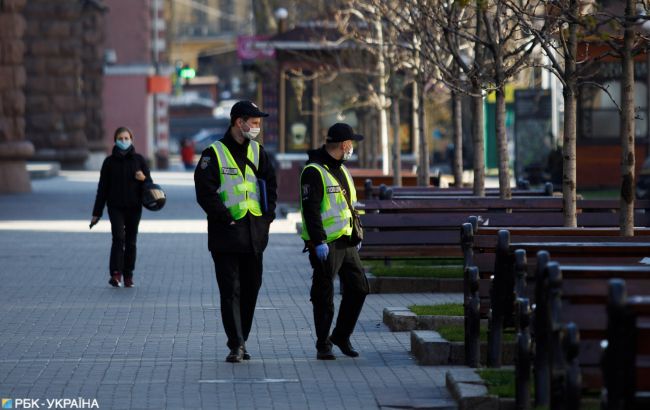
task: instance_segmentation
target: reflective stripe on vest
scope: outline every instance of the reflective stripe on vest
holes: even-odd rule
[[[350,236],[352,233],[352,213],[344,196],[342,188],[337,180],[329,171],[325,166],[314,163],[306,165],[305,169],[312,167],[318,170],[321,176],[323,185],[324,193],[320,208],[321,218],[326,237],[326,242],[331,242],[345,235]],[[357,200],[353,181],[349,173],[345,167],[341,166],[347,181],[350,192],[350,201],[353,205]],[[301,237],[307,241],[310,239],[307,231],[303,213],[302,219],[303,227]]]
[[[243,176],[236,162],[227,147],[222,142],[218,141],[211,146],[216,154],[219,166],[220,182],[220,187],[218,191],[220,198],[229,211],[234,220],[238,220],[244,217],[248,211],[257,217],[262,215],[259,198],[257,179],[251,168],[247,164],[245,167],[245,173]],[[254,164],[256,168],[259,168],[259,144],[255,141],[250,141],[247,152],[247,158]]]

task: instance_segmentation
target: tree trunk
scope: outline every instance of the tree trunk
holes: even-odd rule
[[[377,31],[379,51],[378,55],[379,97],[379,124],[381,147],[382,171],[385,176],[389,173],[389,169],[388,134],[388,109],[386,99],[386,88],[388,77],[386,71],[384,55],[383,29],[380,20],[376,20],[375,27]]]
[[[473,97],[473,125],[473,171],[474,175],[473,182],[473,195],[478,196],[485,196],[485,166],[484,129],[484,120],[483,99],[481,95],[482,91],[479,81],[473,81],[473,94],[478,95],[477,97]]]
[[[511,193],[509,167],[508,145],[505,125],[506,109],[504,85],[500,85],[496,91],[496,102],[495,119],[496,137],[499,165],[499,169],[498,173],[499,177],[499,183],[500,199],[511,199]]]
[[[474,175],[473,180],[473,195],[478,196],[485,196],[485,162],[484,117],[482,90],[482,84],[480,79],[480,75],[483,67],[483,48],[480,41],[475,41],[474,48],[474,68],[477,72],[472,79],[472,92],[475,96],[473,100],[473,171]],[[482,25],[482,5],[480,0],[476,0],[477,13],[476,14],[476,32],[478,37],[484,36]]]
[[[635,13],[633,0],[627,0],[625,12],[626,18],[624,34],[623,62],[621,100],[621,145],[622,149],[621,156],[621,173],[620,226],[621,236],[634,236],[634,208],[635,136],[634,77],[634,65],[632,51],[635,36],[632,25],[627,21]]]
[[[454,146],[453,157],[453,165],[454,185],[457,187],[462,187],[463,166],[462,159],[462,151],[463,147],[462,134],[462,100],[461,96],[458,92],[452,91],[452,113],[453,135],[453,142]]]
[[[393,139],[392,161],[393,175],[393,186],[401,186],[401,147],[399,135],[400,126],[399,97],[395,96],[392,100],[392,117]]]
[[[428,186],[430,181],[429,172],[429,150],[428,141],[425,130],[425,120],[424,84],[420,84],[422,89],[419,94],[418,114],[420,127],[419,137],[420,143],[420,160],[418,170],[417,180],[419,186]]]
[[[420,163],[420,143],[419,139],[420,131],[420,119],[418,114],[419,112],[419,89],[417,81],[413,81],[412,88],[411,111],[412,115],[412,127],[413,125],[412,137],[414,141],[413,148],[413,153],[414,153],[416,168]]]
[[[563,197],[564,227],[577,227],[576,204],[576,190],[577,186],[576,169],[576,133],[577,111],[576,90],[577,92],[577,79],[575,78],[576,66],[577,44],[577,30],[578,28],[576,23],[569,23],[569,33],[565,58],[565,79],[566,85],[563,91],[565,110],[563,144]],[[577,16],[579,0],[571,0],[570,8],[570,12]]]
[[[370,144],[369,150],[370,148],[369,164],[371,169],[378,169],[378,158],[377,149],[378,145],[377,141],[379,137],[378,130],[378,121],[373,121],[372,126],[372,134],[370,134]]]

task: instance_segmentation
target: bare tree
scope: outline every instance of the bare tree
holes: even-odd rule
[[[476,8],[462,5],[458,2],[443,2],[435,0],[412,0],[413,6],[408,8],[413,14],[413,31],[421,33],[423,53],[428,56],[428,63],[425,67],[430,81],[441,81],[452,90],[452,122],[455,149],[454,178],[457,186],[462,180],[462,128],[460,109],[460,96],[465,94],[473,97],[473,160],[474,180],[473,187],[474,195],[483,196],[485,172],[484,154],[483,113],[483,76],[485,48],[479,39],[483,24],[474,12]]]
[[[621,169],[620,204],[620,231],[622,236],[634,236],[635,164],[635,128],[636,112],[634,92],[635,85],[634,56],[645,49],[648,39],[639,31],[639,27],[647,18],[647,2],[638,2],[634,0],[625,0],[624,10],[616,9],[616,5],[599,9],[597,15],[598,24],[594,31],[599,32],[601,38],[608,46],[608,51],[621,60],[622,64],[620,109]],[[599,26],[605,26],[610,29],[603,33]]]
[[[577,226],[576,207],[576,150],[577,98],[580,75],[586,68],[578,70],[577,51],[579,29],[584,26],[585,17],[581,15],[582,6],[580,0],[571,0],[550,3],[538,0],[535,5],[524,7],[516,0],[504,0],[527,32],[534,36],[548,58],[549,63],[545,68],[551,71],[563,85],[564,113],[563,146],[563,212],[564,226],[571,227]]]
[[[496,92],[496,112],[495,121],[499,161],[499,185],[501,198],[511,198],[507,138],[505,124],[505,84],[521,70],[529,65],[529,60],[537,40],[522,29],[515,14],[505,6],[502,0],[478,0],[474,2],[443,2],[435,5],[427,1],[422,1],[422,14],[438,24],[442,29],[443,37],[428,36],[431,51],[441,75],[441,79],[454,89],[458,89],[474,96],[474,167],[475,175],[474,192],[478,195],[484,195],[484,148],[482,128],[483,122],[483,92],[486,87]],[[463,43],[474,44],[473,64],[468,63],[469,56],[460,52]],[[469,79],[470,89],[458,82],[457,68]],[[454,64],[450,66],[447,57],[452,55]]]
[[[635,0],[626,0],[625,12],[623,22],[623,32],[622,62],[623,68],[622,76],[621,99],[622,106],[621,115],[621,171],[620,226],[621,234],[625,236],[634,236],[634,201],[635,189],[634,184],[635,174],[635,118],[634,95],[634,70],[633,51],[635,39],[634,24]]]
[[[509,7],[513,7],[522,19],[522,23],[539,41],[550,61],[549,69],[553,72],[563,85],[565,113],[563,148],[564,165],[563,170],[564,226],[577,226],[576,209],[576,144],[577,100],[578,88],[584,84],[601,89],[605,93],[618,105],[617,99],[601,84],[589,81],[589,76],[594,70],[594,65],[605,57],[612,56],[619,59],[622,63],[621,94],[619,110],[621,118],[621,183],[620,226],[622,235],[633,235],[634,219],[634,141],[635,137],[634,76],[633,56],[643,49],[644,44],[635,26],[644,21],[647,5],[643,3],[642,15],[637,15],[635,8],[638,2],[626,0],[624,4],[612,1],[604,6],[596,1],[569,0],[565,2],[556,2],[546,8],[547,24],[555,30],[537,30],[530,22],[530,14],[518,7],[515,0],[508,0]],[[589,36],[591,43],[603,44],[607,46],[605,51],[586,51],[584,56],[578,57],[578,35]]]

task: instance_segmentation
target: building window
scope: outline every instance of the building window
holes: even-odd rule
[[[286,147],[286,152],[304,152],[311,146],[312,130],[312,105],[313,83],[301,75],[294,75],[287,71],[286,91],[286,120],[285,125]]]

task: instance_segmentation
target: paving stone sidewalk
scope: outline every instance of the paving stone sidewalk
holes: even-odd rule
[[[409,333],[391,333],[381,322],[383,307],[422,303],[461,302],[459,294],[433,296],[429,294],[369,295],[351,343],[361,352],[361,357],[353,360],[340,354],[335,362],[316,361],[312,314],[309,299],[310,270],[298,236],[291,232],[294,220],[277,220],[264,261],[265,271],[253,328],[247,347],[253,360],[239,364],[224,363],[227,349],[219,314],[219,300],[202,212],[195,203],[191,173],[158,173],[153,176],[168,191],[169,205],[160,213],[144,212],[138,243],[138,257],[133,290],[109,287],[107,270],[110,236],[107,217],[90,232],[88,226],[98,172],[63,172],[61,177],[33,182],[33,194],[0,196],[0,397],[40,399],[73,398],[97,399],[100,409],[334,409],[443,408],[451,402],[444,384],[445,367],[421,367],[409,356]]]

